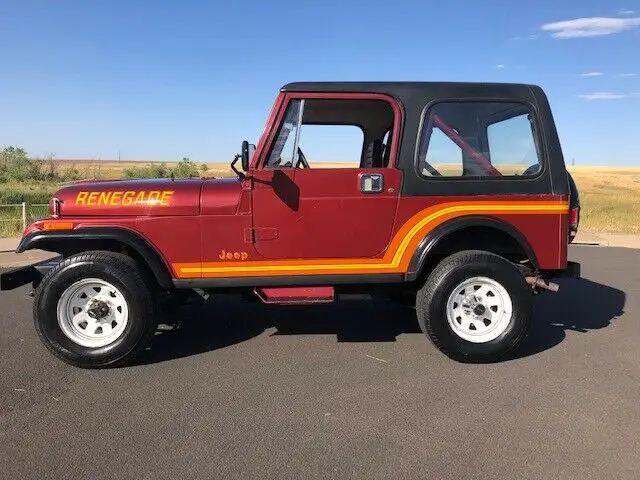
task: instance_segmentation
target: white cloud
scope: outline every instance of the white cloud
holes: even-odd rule
[[[622,8],[618,10],[618,15],[624,16],[628,16],[636,14],[635,13],[634,11],[626,8]]]
[[[626,97],[627,95],[608,92],[595,92],[590,94],[584,94],[578,95],[578,97],[589,101],[598,100],[612,100],[621,99]]]
[[[520,36],[512,37],[511,40],[518,41],[530,41],[538,39],[541,36],[538,34],[529,34],[531,35],[524,36]]]
[[[601,72],[593,71],[595,72],[588,72],[580,74],[580,76],[585,77],[594,77],[601,76],[605,75]]]
[[[496,69],[500,70],[505,68],[505,65],[503,64],[498,64],[497,66],[496,64]]]
[[[634,73],[622,73],[618,75],[620,76],[618,77],[623,78],[629,78],[634,77],[638,74]]]
[[[589,18],[581,18],[544,24],[541,28],[544,31],[551,32],[552,37],[563,39],[591,37],[615,34],[627,30],[640,26],[640,17],[626,18],[594,17]]]

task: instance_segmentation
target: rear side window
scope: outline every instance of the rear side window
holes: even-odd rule
[[[437,164],[438,172],[447,176],[461,176],[463,173],[463,158],[462,151],[459,146],[440,129],[435,126],[430,134],[428,149],[426,151],[426,158],[423,167],[425,175],[435,175],[436,173],[433,166]]]
[[[541,159],[539,154],[533,113],[528,105],[512,102],[475,102],[442,102],[431,107],[425,114],[419,138],[418,160],[418,169],[421,174],[428,177],[496,177],[535,177],[541,170]]]

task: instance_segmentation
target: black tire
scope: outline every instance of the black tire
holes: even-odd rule
[[[416,300],[416,313],[421,330],[425,333],[439,350],[449,357],[457,361],[467,363],[490,363],[502,359],[526,338],[529,332],[531,323],[532,293],[523,275],[517,267],[503,257],[484,251],[468,250],[452,254],[437,265],[419,291]],[[487,277],[501,285],[506,291],[510,298],[512,306],[512,315],[507,327],[499,336],[484,343],[476,343],[463,338],[452,329],[447,317],[447,302],[454,289],[464,281],[473,277]]]
[[[138,265],[132,258],[122,254],[106,251],[90,251],[74,255],[62,261],[47,273],[36,290],[33,308],[35,328],[42,342],[52,353],[65,362],[77,367],[88,368],[115,367],[126,363],[133,359],[149,344],[157,326],[156,322],[157,314],[154,298],[155,285],[153,281]],[[58,322],[57,305],[64,292],[74,283],[87,278],[97,278],[108,282],[119,290],[127,303],[128,313],[128,320],[121,335],[110,344],[94,348],[83,346],[75,342],[64,333]]]

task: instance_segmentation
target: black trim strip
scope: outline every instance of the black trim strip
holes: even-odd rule
[[[525,236],[513,226],[506,222],[493,217],[477,216],[464,216],[466,217],[451,220],[441,225],[424,237],[418,245],[414,253],[410,262],[407,274],[407,280],[412,281],[416,279],[427,259],[429,252],[441,241],[447,236],[465,228],[474,227],[485,227],[494,228],[503,232],[511,236],[519,245],[532,263],[533,267],[537,269],[539,265],[534,251]]]
[[[128,229],[113,227],[94,227],[92,228],[82,228],[66,231],[37,231],[23,237],[16,250],[17,253],[36,248],[48,251],[57,252],[55,243],[59,242],[64,246],[64,242],[77,241],[106,240],[115,240],[127,245],[140,254],[150,269],[160,286],[169,289],[173,288],[169,268],[159,253],[151,244],[138,234]]]
[[[404,281],[404,274],[373,274],[371,275],[329,275],[295,276],[257,277],[209,278],[173,279],[173,283],[176,288],[209,288],[234,287],[302,286],[303,285],[307,286],[314,285],[321,286],[325,285],[379,283],[400,283]]]

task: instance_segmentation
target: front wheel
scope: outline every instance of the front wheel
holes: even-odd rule
[[[81,253],[67,258],[47,273],[37,288],[34,300],[34,324],[41,340],[49,350],[64,361],[77,367],[92,368],[120,365],[130,360],[148,344],[156,328],[156,305],[152,292],[151,281],[130,257],[118,253],[103,251]]]
[[[416,300],[416,311],[420,327],[438,349],[454,360],[472,363],[497,361],[506,355],[525,339],[529,332],[531,320],[531,291],[524,277],[517,267],[502,257],[488,252],[471,250],[459,252],[448,257],[435,268],[419,291]]]

